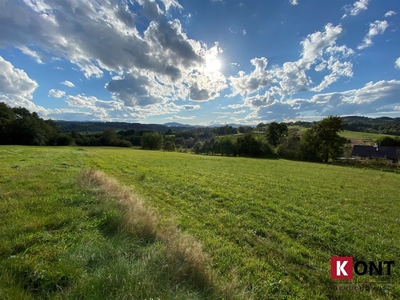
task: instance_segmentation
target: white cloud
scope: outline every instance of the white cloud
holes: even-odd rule
[[[341,35],[343,31],[341,25],[335,26],[328,23],[323,30],[308,35],[300,44],[302,48],[301,55],[298,61],[290,62],[285,62],[281,67],[275,66],[267,71],[268,62],[267,58],[255,58],[250,61],[256,69],[248,75],[241,71],[236,75],[229,78],[233,91],[231,96],[251,94],[268,87],[268,91],[262,96],[258,95],[247,98],[246,103],[254,107],[262,106],[270,101],[271,97],[278,93],[282,97],[304,91],[312,90],[321,91],[336,81],[343,76],[351,77],[353,74],[352,70],[353,64],[348,61],[343,61],[356,53],[345,45],[339,46],[335,45],[337,40]],[[306,73],[313,68],[318,72],[327,71],[331,73],[325,76],[322,82],[314,87],[311,87],[313,83],[311,79]]]
[[[277,101],[273,95],[273,94],[267,91],[264,95],[260,95],[258,94],[254,96],[245,98],[245,104],[250,107],[255,108],[263,106],[268,106],[272,105],[275,101]]]
[[[60,83],[66,86],[72,88],[76,86],[71,82],[67,80],[64,81]]]
[[[399,105],[400,101],[397,96],[400,92],[400,80],[392,80],[388,81],[380,81],[375,83],[371,82],[359,89],[355,89],[342,92],[327,93],[323,94],[318,94],[309,99],[304,99],[298,98],[285,101],[276,101],[263,106],[259,107],[246,117],[249,120],[258,120],[262,119],[269,120],[299,119],[307,113],[315,117],[319,116],[338,115],[355,115],[353,114],[363,115],[372,114],[387,108],[393,109]]]
[[[32,99],[32,93],[37,89],[38,85],[35,81],[29,78],[25,71],[14,67],[11,63],[5,60],[0,55],[0,94],[4,94],[10,96],[17,96],[22,97],[28,99]]]
[[[54,89],[50,89],[52,90],[49,90],[48,95],[49,96],[56,98],[60,98],[64,96],[65,95],[65,91],[58,90]]]
[[[325,48],[334,46],[338,37],[342,34],[343,30],[341,26],[342,25],[334,26],[329,22],[325,27],[323,32],[319,31],[308,35],[306,39],[301,42],[303,49],[302,53],[302,57],[299,61],[299,65],[303,67],[310,68],[310,65],[314,63],[316,59],[322,55]]]
[[[333,83],[337,81],[341,76],[352,77],[353,75],[353,71],[352,69],[353,65],[351,62],[345,61],[347,62],[342,62],[335,58],[336,57],[331,56],[327,63],[326,69],[333,71],[330,74],[326,75],[321,83],[317,86],[311,89],[313,91],[319,92],[323,90]]]
[[[344,7],[345,11],[351,15],[351,16],[355,16],[359,14],[361,11],[369,9],[368,8],[369,0],[358,0],[360,1],[356,1],[353,5],[347,5]],[[342,19],[348,16],[346,13],[345,15],[343,15]]]
[[[398,57],[395,62],[395,67],[399,69],[400,69],[400,57]]]
[[[244,107],[244,104],[231,104],[226,107],[222,107],[225,108],[231,108],[235,109],[239,108]]]
[[[298,5],[298,0],[289,0],[289,3],[292,5]]]
[[[140,111],[140,116],[153,115],[153,112],[145,107],[167,108],[168,112],[182,109],[172,105],[171,101],[191,99],[199,101],[207,101],[220,97],[220,91],[227,88],[226,78],[219,72],[209,73],[204,67],[207,55],[214,49],[218,49],[217,54],[223,52],[216,43],[209,49],[206,44],[188,38],[179,20],[159,22],[155,19],[165,16],[169,19],[171,10],[183,10],[182,6],[175,0],[137,0],[142,9],[132,13],[126,1],[90,0],[86,1],[66,0],[62,1],[28,0],[22,2],[7,1],[1,5],[0,31],[2,36],[0,40],[0,47],[13,46],[17,47],[38,61],[41,57],[36,50],[46,56],[66,60],[76,65],[86,77],[100,77],[109,72],[113,76],[117,74],[121,78],[114,78],[104,86],[110,91],[114,100],[122,101],[123,105]],[[74,87],[73,82],[65,81],[61,83],[69,87]],[[147,18],[149,24],[144,26],[143,18]]]
[[[385,13],[384,16],[384,17],[388,17],[396,15],[396,12],[394,11],[389,11]]]
[[[175,116],[169,117],[166,119],[175,120],[191,120],[195,119],[195,116],[183,117],[184,116],[173,115]]]
[[[33,112],[43,113],[47,111],[42,107],[35,104],[31,101],[33,97],[32,95],[38,86],[36,82],[27,75],[25,71],[14,67],[10,62],[5,60],[0,55],[0,102],[4,102],[12,107],[24,107]]]
[[[25,46],[21,46],[19,47],[18,47],[23,53],[33,58],[37,63],[42,64],[43,64],[42,57],[36,51],[32,50]]]
[[[249,75],[245,75],[245,73],[241,71],[239,72],[237,77],[231,76],[229,79],[234,91],[233,95],[241,94],[240,95],[250,94],[270,84],[274,81],[273,76],[269,71],[265,71],[268,64],[268,58],[262,57],[260,58],[255,58],[250,61],[254,67],[254,71]]]
[[[389,26],[388,22],[386,20],[382,21],[377,20],[372,23],[369,24],[369,30],[367,34],[364,38],[362,44],[358,45],[357,49],[361,50],[371,46],[373,44],[372,39],[375,36],[379,34],[383,34],[388,26]]]

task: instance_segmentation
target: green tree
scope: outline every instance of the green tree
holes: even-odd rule
[[[71,136],[64,134],[60,134],[57,138],[56,140],[57,146],[68,146],[73,145],[74,141],[74,140]]]
[[[11,135],[10,130],[10,126],[11,122],[16,119],[15,118],[14,113],[11,107],[10,107],[6,104],[2,102],[0,102],[0,144],[6,144],[10,143]]]
[[[266,131],[266,132],[268,143],[274,147],[278,146],[279,145],[282,138],[288,135],[288,128],[286,124],[282,123],[272,122],[267,126]]]
[[[216,143],[216,152],[220,153],[223,155],[232,156],[230,155],[236,156],[237,154],[237,149],[236,142],[229,136],[224,136],[220,138],[219,138]]]
[[[329,158],[334,159],[342,154],[344,145],[346,142],[346,138],[340,136],[338,133],[343,131],[343,124],[341,118],[337,116],[330,116],[325,118],[319,122],[315,123],[312,127],[305,132],[302,137],[301,144],[302,152],[305,159],[310,160],[321,160],[328,163]]]
[[[259,139],[248,133],[247,133],[237,139],[237,151],[238,155],[242,156],[253,157],[273,157],[275,156],[274,152],[271,147],[265,140]]]
[[[388,136],[384,136],[386,137],[381,138],[376,141],[379,146],[385,146],[396,147],[400,147],[400,140],[397,136],[397,138],[393,138]]]
[[[288,159],[299,159],[301,158],[300,145],[300,139],[295,130],[291,129],[290,129],[287,137],[285,137],[282,139],[280,144],[277,149],[277,153],[280,157]]]
[[[115,146],[120,142],[117,134],[114,128],[108,128],[102,133],[101,140],[102,144],[106,146]]]
[[[156,150],[160,150],[162,146],[162,135],[157,132],[144,132],[141,138],[141,145],[142,149]]]
[[[31,113],[25,108],[19,107],[17,108],[13,108],[15,119],[9,124],[9,128],[11,133],[11,138],[10,142],[13,144],[26,145],[44,145],[49,144],[50,136],[53,132],[51,123],[47,123],[42,119],[38,116],[36,112]]]
[[[203,145],[202,144],[199,140],[194,146],[193,149],[194,153],[197,154],[202,153],[201,150]]]
[[[168,151],[175,151],[175,147],[174,143],[170,141],[166,141],[163,146],[163,150]]]

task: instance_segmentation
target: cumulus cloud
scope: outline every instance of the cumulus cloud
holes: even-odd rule
[[[254,96],[245,98],[245,104],[248,106],[252,107],[269,106],[275,102],[276,101],[275,97],[271,93],[267,91],[264,95],[259,95],[259,94]]]
[[[152,19],[159,19],[163,14],[163,13],[158,4],[153,0],[137,0],[139,4],[143,6],[143,11],[147,18]]]
[[[298,0],[289,0],[289,3],[292,5],[298,5]]]
[[[268,61],[265,57],[252,59],[251,62],[255,70],[248,75],[241,71],[236,75],[229,78],[233,91],[232,96],[239,95],[248,95],[266,88],[268,89],[264,96],[251,96],[246,98],[246,103],[254,107],[262,106],[270,101],[271,97],[278,93],[282,97],[304,91],[312,90],[317,91],[321,91],[336,81],[341,77],[345,76],[349,77],[353,76],[352,68],[353,64],[346,60],[356,52],[344,45],[340,46],[336,45],[336,41],[341,35],[343,31],[341,25],[335,26],[329,23],[325,27],[323,31],[318,31],[308,35],[299,45],[302,47],[301,56],[297,61],[291,62],[285,62],[281,67],[275,66],[267,70]],[[329,72],[324,78],[322,82],[313,87],[313,83],[307,72],[312,69],[321,72]]]
[[[343,15],[342,19],[348,16],[347,14],[350,14],[350,16],[355,16],[357,15],[364,10],[367,10],[368,8],[369,0],[358,0],[360,1],[356,1],[353,5],[346,5],[344,8],[346,12],[347,12],[346,14]]]
[[[377,20],[372,23],[369,24],[369,30],[367,34],[364,38],[362,44],[358,45],[357,49],[361,50],[366,48],[372,46],[373,43],[372,40],[373,37],[379,34],[383,34],[388,26],[389,26],[388,22],[386,20],[382,21]]]
[[[126,106],[143,106],[155,104],[159,103],[163,103],[166,101],[161,97],[150,94],[148,91],[151,87],[153,83],[146,76],[134,75],[127,75],[123,78],[119,79],[120,78],[114,79],[107,83],[105,87],[113,94],[119,99],[123,101]]]
[[[133,108],[125,107],[123,102],[119,100],[102,100],[97,98],[97,97],[78,94],[79,95],[67,95],[66,100],[67,104],[75,109],[78,108],[79,113],[85,112],[86,120],[92,120],[113,121],[135,119],[135,120],[144,119],[140,112],[134,110]],[[64,111],[58,113],[65,113],[65,109]]]
[[[32,99],[32,94],[39,85],[27,75],[23,70],[16,68],[9,62],[5,60],[0,55],[0,94],[4,94],[11,97],[16,96],[28,99]]]
[[[145,120],[149,116],[154,116],[174,114],[184,111],[199,109],[200,105],[177,105],[173,102],[163,103],[157,103],[146,106],[126,106],[124,101],[118,99],[106,100],[99,99],[94,96],[79,95],[70,95],[66,96],[66,102],[72,109],[52,110],[51,112],[47,112],[47,116],[60,119],[63,116],[72,116],[73,112],[78,113],[80,120],[122,121],[134,121],[136,122]]]
[[[216,98],[220,96],[220,91],[228,87],[225,77],[219,72],[207,73],[195,72],[190,75],[190,79],[189,79],[191,83],[189,95],[189,99],[197,101],[208,101]]]
[[[32,100],[33,96],[32,95],[38,86],[37,82],[30,78],[25,71],[14,67],[10,62],[5,60],[0,55],[0,102],[6,103],[12,107],[24,107],[32,111],[40,113],[45,113],[46,109],[33,103]]]
[[[54,89],[50,89],[52,90],[49,90],[48,95],[49,96],[56,98],[60,98],[64,96],[65,95],[65,91],[58,90]]]
[[[205,101],[209,99],[212,95],[210,95],[208,91],[205,89],[198,88],[200,87],[196,81],[195,83],[193,83],[190,89],[190,94],[189,96],[191,100],[200,101]]]
[[[205,62],[204,58],[207,48],[205,44],[189,39],[183,31],[180,21],[176,19],[169,21],[150,21],[149,26],[140,32],[136,26],[136,17],[129,9],[127,1],[108,1],[102,0],[78,1],[70,0],[50,2],[44,0],[8,1],[2,4],[0,23],[0,31],[2,35],[0,42],[0,47],[11,46],[18,47],[32,56],[34,52],[30,47],[35,47],[51,55],[65,59],[78,66],[86,77],[101,77],[105,71],[121,74],[128,74],[134,72],[146,72],[151,75],[157,75],[162,81],[170,80],[174,83],[185,80],[184,76],[194,69],[200,69]],[[182,9],[181,5],[176,0],[167,0],[157,1],[143,0],[139,2],[149,14],[166,14],[171,8]]]
[[[400,80],[392,80],[388,81],[370,82],[360,89],[355,89],[341,92],[325,93],[315,95],[310,99],[306,99],[298,98],[289,100],[284,102],[280,101],[271,102],[267,105],[261,106],[254,110],[253,113],[248,115],[247,121],[264,120],[273,120],[298,119],[305,115],[309,114],[322,117],[332,115],[340,115],[359,114],[361,115],[372,114],[387,108],[393,109],[399,106],[400,102],[396,96],[400,91]]]
[[[254,70],[251,74],[247,75],[242,71],[239,72],[237,77],[231,76],[229,79],[234,91],[233,96],[238,94],[243,95],[252,93],[270,84],[274,81],[273,75],[268,71],[266,69],[268,62],[267,58],[262,57],[260,58],[255,58],[250,61],[253,66],[254,66]]]
[[[395,63],[395,67],[399,69],[400,69],[400,57],[396,59]]]
[[[71,82],[66,80],[60,83],[66,86],[72,88],[76,86]]]
[[[67,60],[76,66],[87,78],[94,77],[98,78],[109,72],[113,77],[104,87],[110,92],[113,100],[108,102],[97,99],[72,96],[67,97],[68,105],[76,107],[68,111],[47,111],[47,115],[68,114],[83,110],[81,117],[101,120],[118,119],[126,114],[129,119],[142,120],[147,116],[176,113],[182,110],[199,109],[197,105],[177,106],[172,101],[179,100],[208,101],[218,98],[222,90],[228,87],[226,78],[221,72],[206,70],[206,58],[213,52],[215,57],[222,52],[217,43],[210,48],[206,44],[190,39],[185,33],[179,20],[168,20],[172,9],[181,11],[182,7],[177,0],[136,0],[142,9],[133,13],[131,10],[132,2],[127,0],[94,0],[82,1],[68,0],[60,1],[38,0],[17,0],[2,2],[0,13],[0,47],[16,47],[39,62],[45,57]],[[95,109],[99,105],[111,104],[115,106],[109,110],[119,115],[108,114],[103,110]],[[62,97],[61,91],[51,90],[48,94],[53,97]],[[66,80],[62,84],[72,88],[75,84]],[[142,22],[144,17],[149,22]]]
[[[384,17],[388,17],[396,15],[396,12],[394,11],[389,11],[385,13],[384,16]]]

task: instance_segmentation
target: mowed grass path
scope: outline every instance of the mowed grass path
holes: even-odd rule
[[[98,188],[94,187],[95,192],[83,184],[84,180],[78,176],[86,164],[87,157],[94,149],[84,149],[68,147],[36,147],[0,146],[0,299],[14,300],[38,299],[215,299],[212,294],[199,288],[189,280],[176,278],[177,273],[174,258],[166,244],[131,234],[132,230],[124,230],[125,223],[121,219],[123,212],[116,199],[99,193]]]
[[[128,245],[135,242],[127,238],[109,244],[108,238],[98,231],[98,224],[109,213],[119,212],[114,206],[92,210],[93,199],[74,187],[79,170],[86,167],[100,170],[117,179],[121,184],[132,187],[141,195],[146,204],[155,210],[166,223],[173,221],[183,230],[198,239],[212,258],[212,267],[216,273],[216,280],[225,286],[230,283],[247,290],[242,299],[394,299],[400,297],[400,276],[398,268],[400,261],[400,178],[399,174],[373,170],[291,161],[219,157],[117,148],[89,148],[15,147],[0,147],[2,163],[0,185],[8,190],[1,190],[3,238],[8,242],[1,245],[3,261],[8,270],[31,274],[42,285],[46,284],[46,273],[58,283],[53,289],[61,289],[67,277],[76,287],[74,291],[60,295],[83,297],[86,288],[94,296],[105,287],[115,298],[132,295],[136,292],[145,295],[152,278],[142,281],[144,287],[134,286],[124,278],[132,277],[132,283],[140,277],[141,272],[130,257],[140,257],[155,250],[157,244],[145,248]],[[397,264],[392,270],[392,276],[357,276],[350,282],[332,281],[329,276],[331,256],[353,256],[355,260],[373,261],[394,260]],[[197,291],[184,288],[174,297],[172,286],[165,289],[163,299],[184,299],[203,298]],[[93,250],[100,268],[77,274],[77,269],[66,262],[76,261],[78,265],[86,266]],[[54,240],[64,241],[55,253],[47,247]],[[14,215],[18,205],[26,207],[26,214]],[[34,219],[42,213],[49,219],[42,224]],[[69,217],[61,213],[61,208],[70,210]],[[112,277],[121,271],[129,277]],[[372,287],[372,291],[348,290]],[[66,278],[55,271],[65,269]],[[7,220],[11,215],[16,224],[12,225]],[[25,261],[32,254],[36,262]],[[85,223],[75,223],[76,218],[82,218]],[[115,250],[122,255],[109,256]],[[18,203],[17,198],[25,199],[25,203]],[[35,249],[36,243],[46,244]],[[28,226],[23,220],[29,216]],[[48,260],[56,262],[49,267]],[[3,288],[13,284],[5,282]],[[31,265],[38,266],[32,272]],[[156,269],[156,262],[150,265]]]
[[[313,299],[317,298],[382,299],[400,297],[400,273],[397,266],[393,268],[391,276],[357,276],[350,283],[330,280],[330,256],[353,256],[355,260],[374,261],[393,260],[400,264],[400,175],[381,171],[292,161],[219,157],[137,150],[96,148],[87,150],[90,155],[87,160],[87,166],[104,171],[126,185],[135,187],[153,208],[163,216],[174,219],[181,228],[193,235],[205,245],[205,250],[212,255],[215,269],[224,282],[237,281],[248,290],[255,299],[284,298]],[[365,287],[369,281],[372,292],[336,291],[344,285],[355,289]],[[381,283],[389,280],[393,285]]]

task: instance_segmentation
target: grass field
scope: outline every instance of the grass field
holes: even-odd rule
[[[375,133],[361,132],[345,130],[341,132],[338,134],[348,139],[352,140],[352,144],[373,144],[377,139],[382,138],[386,136],[393,137],[398,137],[395,135],[383,134]],[[296,125],[292,125],[294,126],[289,126],[289,128],[296,129],[300,134],[304,132],[307,128],[302,126]]]
[[[124,273],[138,275],[137,265],[129,257],[137,257],[139,261],[146,252],[159,251],[155,256],[162,260],[163,249],[160,243],[142,243],[133,237],[105,234],[99,223],[119,213],[119,209],[110,200],[100,204],[77,183],[78,172],[83,168],[101,170],[137,192],[148,207],[157,212],[161,224],[175,223],[183,231],[196,238],[210,257],[209,266],[214,272],[216,285],[225,286],[230,284],[242,292],[237,299],[395,299],[400,297],[400,274],[398,267],[400,248],[400,231],[399,174],[373,170],[291,161],[220,157],[115,148],[53,148],[0,146],[0,197],[1,231],[0,266],[3,270],[0,291],[6,296],[16,289],[22,295],[34,296],[40,294],[36,287],[45,285],[48,273],[50,282],[59,282],[49,290],[60,298],[72,296],[81,299],[86,286],[95,298],[97,289],[108,283],[106,291],[120,299],[129,298],[129,292],[136,299],[154,298],[167,299],[204,299],[211,296],[190,284],[181,284],[175,295],[176,284],[164,274],[152,273],[157,283],[167,283],[163,296],[147,294],[133,284],[136,280],[112,280],[117,268],[124,268]],[[330,256],[353,256],[355,260],[372,261],[394,260],[397,265],[393,268],[391,276],[357,276],[350,282],[334,281],[329,278]],[[88,268],[89,256],[93,252],[104,259],[94,268]],[[107,257],[106,253],[116,252],[115,257]],[[99,278],[95,285],[90,282]]]

